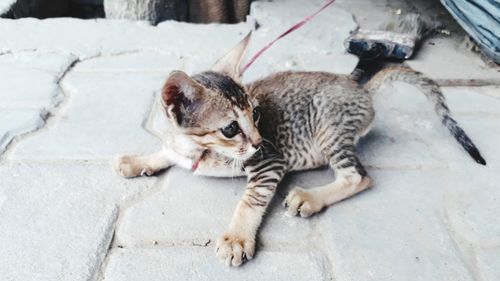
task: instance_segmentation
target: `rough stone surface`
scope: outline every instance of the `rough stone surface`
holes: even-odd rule
[[[461,258],[460,252],[455,248],[453,239],[450,238],[439,207],[444,189],[456,175],[445,171],[392,171],[372,171],[371,174],[375,182],[375,187],[348,201],[339,204],[329,209],[317,219],[327,222],[320,224],[334,269],[334,275],[340,280],[474,280]]]
[[[285,217],[281,202],[294,185],[309,188],[327,183],[335,179],[332,171],[326,169],[290,174],[282,183],[261,228],[256,258],[237,269],[226,268],[216,259],[213,249],[215,239],[224,231],[245,185],[244,178],[218,179],[197,177],[175,167],[156,177],[124,180],[114,174],[109,164],[116,154],[150,152],[159,149],[160,141],[148,132],[159,127],[150,120],[153,102],[169,72],[177,68],[192,74],[206,69],[259,22],[248,55],[252,54],[300,18],[317,9],[324,1],[277,0],[272,2],[254,2],[249,23],[233,25],[200,25],[166,22],[153,26],[146,23],[115,20],[36,19],[0,20],[0,150],[5,149],[0,158],[0,280],[363,280],[465,280],[498,281],[500,272],[499,169],[500,102],[497,68],[489,66],[474,53],[459,46],[464,32],[447,25],[452,35],[426,43],[412,64],[448,86],[443,91],[456,118],[481,151],[488,163],[486,167],[475,164],[442,126],[432,110],[432,105],[411,85],[398,83],[385,87],[375,98],[377,116],[371,133],[359,143],[360,158],[375,181],[374,187],[309,219]],[[342,42],[355,27],[351,12],[363,27],[372,27],[400,12],[424,10],[443,19],[440,6],[397,0],[339,1],[301,29],[276,44],[245,73],[245,80],[249,81],[279,70],[315,70],[350,73],[358,59],[343,52]],[[488,86],[478,87],[468,86],[471,82]]]
[[[30,131],[34,130],[43,126],[44,122],[44,113],[39,110],[35,109],[4,109],[6,108],[0,110],[1,114],[0,119],[0,132],[1,136],[0,141],[0,153],[3,153],[14,137]]]
[[[474,179],[468,179],[464,176],[462,179],[469,182],[458,184],[454,192],[446,194],[444,198],[444,205],[447,217],[456,235],[467,244],[477,248],[500,248],[500,219],[498,215],[500,211],[500,192],[497,191],[498,187],[498,183],[492,172],[488,173],[481,173],[486,176],[475,177]],[[474,183],[476,187],[481,188],[482,192],[477,192],[477,190],[470,188],[468,183]],[[482,226],[488,225],[488,228]]]
[[[0,98],[2,102],[0,105],[0,155],[15,136],[34,130],[42,126],[49,111],[61,101],[62,95],[58,85],[59,79],[76,59],[73,55],[69,54],[43,53],[37,52],[22,52],[14,54],[5,54],[0,57],[0,71],[2,78],[0,85]]]
[[[142,75],[134,73],[112,73],[108,74],[98,73],[79,73],[76,69],[61,83],[67,94],[71,96],[71,100],[58,116],[60,120],[53,126],[19,144],[13,151],[12,159],[36,159],[45,160],[57,158],[64,159],[109,159],[121,153],[145,153],[159,149],[161,143],[141,127],[146,117],[153,99],[153,95],[163,81],[165,74],[152,74]]]
[[[455,115],[489,115],[491,116],[500,117],[500,86],[496,85],[491,86],[477,87],[457,87],[443,88],[443,91],[447,99],[448,104]]]
[[[81,60],[97,56],[121,54],[130,52],[147,51],[158,51],[186,56],[194,55],[208,58],[211,62],[226,52],[232,44],[236,44],[251,28],[244,23],[233,25],[197,25],[170,21],[154,26],[142,21],[110,20],[99,19],[86,21],[70,18],[40,20],[29,18],[24,18],[16,21],[12,20],[0,19],[0,33],[6,38],[12,38],[12,40],[5,40],[0,47],[0,53],[6,52],[10,50],[61,50],[78,55]],[[31,36],[18,37],[18,34],[30,34]],[[200,52],[200,46],[207,48]]]
[[[130,207],[124,214],[116,233],[116,243],[126,247],[133,246],[150,245],[154,240],[160,245],[204,245],[212,242],[225,230],[230,220],[234,209],[239,199],[243,194],[246,181],[244,178],[224,179],[197,177],[189,177],[189,171],[173,168],[167,172],[167,178],[162,190],[150,196],[136,205]],[[286,244],[291,245],[297,243],[301,245],[312,235],[312,227],[310,222],[295,218],[286,217],[281,206],[283,198],[277,198],[266,219],[267,223],[262,227],[260,242],[266,245]]]
[[[468,49],[461,52],[450,52],[451,49],[463,48],[462,43],[442,38],[430,39],[433,45],[427,44],[424,47],[426,50],[417,54],[414,60],[408,61],[408,64],[412,67],[435,79],[496,79],[500,79],[500,70],[489,66],[478,56]],[[433,62],[432,67],[429,62]]]
[[[263,280],[291,281],[300,280],[329,280],[328,272],[325,271],[324,259],[311,252],[289,253],[260,251],[255,261],[248,266],[237,269],[231,269],[223,267],[213,258],[213,249],[190,247],[192,248],[178,248],[138,250],[118,249],[109,261],[107,273],[104,280],[109,281],[170,280],[244,280],[252,281]]]
[[[86,163],[57,163],[53,164],[0,164],[0,227],[2,231],[0,238],[0,247],[2,251],[0,258],[0,274],[3,280],[48,280],[90,280],[99,270],[112,236],[114,224],[119,214],[119,205],[154,184],[154,179],[141,179],[135,182],[126,181],[114,175],[107,163],[94,164]]]
[[[499,280],[500,276],[500,250],[498,247],[495,249],[487,249],[479,252],[477,259],[477,271],[479,275],[479,278],[482,278],[482,280]]]

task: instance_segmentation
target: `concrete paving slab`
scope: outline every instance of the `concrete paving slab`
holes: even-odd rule
[[[443,88],[443,92],[445,95],[448,104],[454,115],[488,115],[500,117],[500,86],[496,85],[491,86],[475,87],[447,87]]]
[[[43,110],[37,109],[2,109],[0,117],[0,154],[3,153],[14,137],[22,134],[28,132],[38,129],[44,125],[44,117],[40,115],[43,114]]]
[[[422,48],[412,60],[406,61],[411,67],[421,72],[434,79],[496,79],[500,79],[500,68],[489,65],[484,61],[475,53],[470,50],[465,49],[462,42],[443,38],[429,39],[434,45],[424,44]]]
[[[31,19],[22,19],[17,21],[0,20],[0,34],[5,34],[5,38],[14,37],[18,34],[31,34],[20,39],[8,41],[0,47],[0,51],[11,51],[27,49],[50,50],[63,50],[76,54],[82,59],[98,56],[119,54],[142,51],[156,51],[194,59],[196,63],[192,70],[200,71],[209,67],[254,27],[249,24],[223,25],[197,25],[167,21],[153,27],[144,22],[113,20],[82,21],[73,19],[49,19],[42,21]],[[357,58],[345,52],[342,45],[343,41],[356,26],[350,14],[344,10],[333,7],[326,12],[320,15],[311,23],[287,38],[268,51],[245,75],[245,80],[250,81],[280,70],[307,70],[330,71],[338,73],[349,73],[357,62]],[[296,22],[322,5],[322,1],[315,0],[305,9],[296,9],[298,1],[287,3],[259,2],[252,6],[252,18],[259,23],[260,28],[254,32],[248,55],[252,55]],[[293,47],[294,53],[287,52]],[[198,66],[198,61],[206,62]],[[287,13],[290,17],[281,17]],[[178,68],[185,67],[181,63]],[[127,30],[126,36],[122,31]]]
[[[320,256],[313,252],[303,252],[299,253],[287,252],[259,252],[255,260],[247,266],[235,269],[222,267],[217,260],[213,258],[214,253],[213,249],[201,248],[185,248],[171,247],[162,249],[119,249],[113,252],[108,263],[104,280],[108,281],[171,280],[243,280],[247,281],[262,280],[292,281],[297,280],[331,280],[325,269],[324,259]]]
[[[454,167],[458,169],[475,169],[472,171],[483,170],[492,172],[497,171],[500,167],[500,153],[498,150],[496,141],[494,136],[500,134],[500,118],[481,116],[483,117],[473,116],[460,116],[456,118],[458,122],[462,124],[463,128],[467,132],[481,152],[487,162],[487,166],[482,166],[475,164],[467,154],[457,145],[453,139],[450,140],[450,145],[441,146],[439,152],[446,161],[450,167]],[[431,138],[434,136],[430,135],[427,137]]]
[[[102,20],[84,21],[66,18],[45,20],[21,19],[16,21],[0,19],[0,34],[5,34],[5,38],[16,38],[16,40],[7,40],[0,48],[0,52],[31,49],[56,51],[62,50],[76,54],[81,59],[105,55],[113,55],[141,51],[157,51],[186,57],[207,58],[211,65],[247,34],[253,27],[248,24],[218,25],[197,25],[168,21],[161,23],[157,26],[151,26],[144,22],[138,22],[118,20]],[[282,42],[259,59],[260,63],[248,71],[245,78],[249,81],[278,70],[297,69],[311,69],[348,73],[357,62],[357,58],[344,52],[342,42],[356,26],[350,14],[341,9],[333,8],[326,14],[315,19],[314,25],[306,26],[288,39]],[[282,13],[289,11],[288,5],[277,6],[273,3],[264,2],[255,9],[255,19],[262,25],[254,34],[248,55],[252,54],[269,42],[304,14],[311,12],[322,2],[315,0],[309,9],[290,17],[281,17]],[[260,15],[258,11],[263,9],[272,13]],[[291,48],[295,49],[296,53],[282,52]],[[266,23],[269,15],[277,20]],[[17,38],[16,34],[28,34],[22,38]],[[206,66],[195,70],[206,69]],[[126,35],[122,31],[127,30]]]
[[[206,51],[223,53],[229,42],[237,42],[248,30],[247,25],[243,23],[234,25],[197,25],[179,22],[167,21],[155,26],[151,26],[147,22],[120,20],[107,20],[103,19],[89,20],[83,20],[71,18],[53,18],[42,20],[30,18],[25,18],[17,20],[0,19],[0,32],[6,39],[0,48],[0,52],[22,50],[45,50],[70,52],[77,55],[80,59],[84,59],[106,54],[117,54],[142,50],[160,50],[166,52],[173,52],[177,54],[187,54],[200,52],[200,47],[210,43],[211,48],[206,48]],[[20,38],[18,34],[26,35]]]
[[[494,249],[487,249],[479,251],[477,259],[478,267],[478,271],[480,272],[480,276],[481,280],[492,281],[499,280],[500,276],[500,248]]]
[[[14,137],[37,129],[44,125],[46,116],[50,110],[54,108],[61,100],[61,93],[57,83],[59,79],[77,58],[70,54],[63,54],[32,52],[23,52],[16,54],[5,54],[0,56],[0,75],[2,78],[2,83],[0,83],[0,98],[2,102],[0,105],[0,155],[5,149]]]
[[[484,176],[485,173],[477,174],[476,172],[474,176],[464,176],[459,183],[456,183],[453,192],[448,192],[444,199],[444,206],[447,218],[453,229],[455,234],[462,240],[463,246],[472,247],[477,249],[486,248],[484,249],[500,248],[500,219],[498,215],[500,212],[500,192],[498,189],[498,176],[493,174],[492,170],[489,176]],[[480,187],[481,192],[477,191]]]
[[[396,170],[390,171],[369,171],[375,182],[375,187],[355,197],[331,207],[318,217],[322,220],[330,222],[320,224],[320,228],[333,265],[334,275],[340,280],[474,280],[467,268],[447,231],[447,226],[443,220],[440,205],[445,187],[453,185],[454,174],[442,170],[432,171],[412,171]]]
[[[228,225],[236,206],[244,191],[246,178],[222,179],[192,176],[190,171],[186,171],[178,168],[172,168],[166,172],[167,180],[161,191],[152,195],[128,209],[124,214],[116,233],[116,244],[128,247],[150,245],[155,241],[160,245],[214,245],[215,240],[221,235]],[[303,246],[307,241],[313,229],[310,222],[296,218],[286,217],[281,206],[282,198],[277,197],[260,231],[259,242],[263,245],[291,245],[291,247]],[[294,185],[292,180],[288,185]]]
[[[447,186],[447,190],[443,198],[443,203],[444,217],[449,229],[450,236],[454,239],[464,258],[476,280],[497,280],[500,275],[498,270],[500,263],[500,230],[498,226],[500,223],[498,217],[499,210],[500,192],[498,188],[498,178],[497,167],[491,167],[488,169],[472,169],[456,173],[456,178],[453,183]],[[498,155],[493,158],[498,160]]]
[[[62,83],[66,93],[69,97],[69,101],[59,115],[57,124],[32,137],[26,139],[12,150],[11,159],[36,159],[40,160],[59,159],[110,159],[119,154],[132,153],[145,153],[157,150],[161,147],[160,141],[143,129],[142,124],[146,118],[153,100],[154,92],[161,88],[165,74],[138,73],[85,73],[71,72]]]
[[[119,205],[152,186],[155,179],[141,179],[132,183],[113,175],[107,163],[95,164],[79,163],[32,164],[28,163],[8,164],[0,164],[0,228],[3,232],[0,236],[0,247],[2,251],[0,258],[0,274],[3,280],[51,280],[90,280],[95,277],[107,252],[112,237],[114,225],[119,212]]]
[[[188,71],[186,65],[190,63],[190,57],[186,57],[170,53],[163,53],[159,51],[153,51],[143,50],[145,51],[128,52],[112,55],[102,55],[86,61],[76,66],[74,70],[76,72],[158,72],[163,74],[166,76],[173,70],[179,70]],[[208,65],[204,67],[211,67]]]
[[[329,169],[293,174],[286,178],[270,208],[261,230],[256,258],[239,269],[224,268],[214,256],[213,240],[224,230],[244,189],[245,179],[216,179],[195,177],[175,167],[157,178],[124,180],[114,174],[107,160],[118,154],[151,152],[159,148],[160,142],[146,131],[152,103],[167,75],[173,68],[193,73],[206,69],[249,31],[252,24],[222,25],[196,25],[168,21],[154,27],[143,22],[63,19],[0,19],[0,74],[3,79],[0,85],[0,140],[4,141],[29,130],[43,129],[19,138],[0,161],[0,229],[5,230],[0,237],[0,276],[9,280],[233,280],[497,280],[499,232],[497,228],[499,151],[496,136],[500,135],[497,69],[486,64],[474,53],[459,47],[463,35],[451,28],[452,36],[428,41],[413,62],[416,68],[448,85],[485,81],[493,85],[482,87],[445,87],[444,92],[457,119],[479,148],[488,162],[486,167],[475,164],[441,126],[425,97],[410,85],[397,83],[376,95],[377,116],[373,132],[359,144],[360,156],[375,180],[375,187],[308,219],[286,217],[281,203],[288,191],[296,185],[308,188],[328,183],[335,178]],[[252,67],[244,78],[249,81],[278,70],[297,69],[350,73],[357,59],[343,52],[341,43],[356,26],[351,14],[366,16],[360,22],[369,28],[401,11],[419,11],[421,3],[396,0],[371,1],[367,0],[339,1],[299,31],[279,42]],[[252,17],[260,24],[249,51],[249,56],[281,32],[319,7],[324,1],[279,0],[254,2]],[[48,123],[39,115],[49,111]],[[116,227],[115,239],[111,246],[111,238]]]

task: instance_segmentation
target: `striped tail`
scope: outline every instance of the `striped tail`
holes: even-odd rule
[[[448,107],[444,96],[441,91],[439,86],[432,80],[421,73],[403,65],[393,65],[384,67],[378,72],[363,86],[370,91],[373,92],[377,91],[383,83],[394,81],[406,82],[418,87],[434,105],[434,109],[441,120],[442,124],[448,129],[451,134],[457,141],[478,164],[486,165],[486,162],[477,148],[465,132],[453,118]]]

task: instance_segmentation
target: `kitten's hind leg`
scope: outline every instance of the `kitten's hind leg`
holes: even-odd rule
[[[354,144],[345,145],[345,143],[337,146],[331,152],[326,154],[330,156],[330,166],[334,169],[336,178],[334,182],[326,185],[309,189],[304,189],[299,187],[294,188],[288,195],[284,203],[287,208],[287,213],[291,215],[299,215],[302,217],[308,217],[320,211],[326,207],[356,194],[364,190],[370,186],[372,182],[354,152]]]
[[[168,158],[167,154],[163,150],[149,155],[135,156],[132,155],[128,156],[123,156],[118,158],[115,163],[114,168],[117,173],[122,176],[128,178],[147,175],[147,176],[151,176],[161,170],[165,169],[173,165],[173,164]]]

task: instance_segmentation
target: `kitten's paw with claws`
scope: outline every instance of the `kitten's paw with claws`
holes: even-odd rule
[[[220,237],[217,241],[216,246],[216,253],[218,258],[228,266],[239,266],[246,260],[252,259],[255,252],[255,239],[252,237],[247,237],[247,236],[230,232],[226,232],[225,234]]]
[[[285,208],[287,208],[287,214],[294,216],[299,215],[302,217],[308,217],[320,211],[324,206],[320,198],[319,198],[312,192],[304,189],[300,187],[295,187],[288,195],[285,200],[284,203]]]
[[[117,173],[123,177],[130,178],[140,176],[150,176],[154,174],[154,172],[150,167],[145,167],[136,161],[134,156],[122,156],[117,159],[114,165],[114,168]]]

